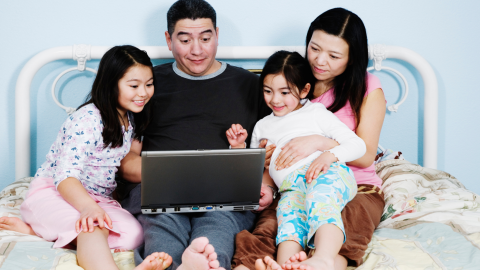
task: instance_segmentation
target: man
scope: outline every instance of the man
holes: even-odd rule
[[[216,12],[205,0],[179,0],[170,7],[167,14],[168,31],[165,32],[166,41],[175,58],[175,62],[154,67],[155,91],[151,101],[153,118],[144,135],[143,142],[133,142],[130,153],[122,161],[120,172],[126,180],[137,183],[141,182],[141,150],[184,150],[207,149],[227,149],[229,144],[225,134],[232,124],[240,123],[251,135],[256,122],[270,112],[264,102],[257,76],[245,70],[217,61],[215,57],[218,45],[219,30],[216,26]],[[144,229],[145,242],[144,247],[135,250],[135,260],[139,263],[146,255],[155,251],[166,252],[172,256],[175,265],[180,263],[182,254],[194,238],[206,236],[215,249],[221,266],[229,269],[234,250],[235,235],[245,229],[250,230],[254,225],[255,216],[251,211],[239,212],[217,212],[177,214],[142,215],[140,207],[140,185],[134,188],[123,202],[123,206],[138,218]],[[261,192],[260,209],[267,207],[272,201],[273,192],[266,184],[274,185],[271,179],[265,179]],[[158,181],[167,181],[160,176]]]

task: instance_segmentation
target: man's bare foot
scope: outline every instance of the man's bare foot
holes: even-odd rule
[[[31,235],[36,235],[32,228],[27,224],[20,219],[16,217],[1,217],[0,220],[0,230],[9,230]]]
[[[219,268],[219,263],[217,259],[217,254],[216,254],[213,246],[209,244],[208,238],[204,237],[200,237],[193,240],[189,247],[185,250],[182,256],[182,264],[178,268],[178,270],[208,270],[212,269],[221,270],[226,270],[220,266]]]
[[[255,267],[256,270],[280,270],[282,269],[278,263],[270,257],[268,256],[266,256],[263,261],[260,259],[256,260]]]
[[[312,257],[301,262],[300,262],[289,264],[292,267],[286,269],[301,270],[333,270],[334,268],[334,259],[331,259],[323,258],[319,256],[314,256]]]
[[[286,261],[282,268],[287,269],[292,269],[292,265],[290,264],[302,262],[308,259],[307,255],[304,251],[300,251],[302,252],[297,253],[291,257],[290,258],[290,259]]]
[[[134,269],[137,270],[163,270],[169,267],[172,263],[172,257],[166,253],[162,252],[155,252],[145,258],[143,262]]]

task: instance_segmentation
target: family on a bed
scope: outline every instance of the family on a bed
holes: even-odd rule
[[[385,113],[385,98],[378,78],[366,72],[368,60],[367,38],[364,24],[356,14],[341,8],[332,9],[323,13],[312,22],[307,34],[305,58],[296,52],[278,51],[268,59],[260,77],[240,68],[215,60],[219,34],[214,10],[205,0],[179,0],[172,5],[167,14],[168,29],[165,33],[167,43],[176,61],[154,67],[146,53],[132,46],[115,46],[101,58],[97,76],[86,102],[64,122],[47,156],[47,160],[37,172],[21,208],[22,220],[12,217],[0,218],[0,228],[36,235],[55,242],[54,247],[76,246],[79,265],[86,269],[118,269],[110,252],[111,248],[134,249],[136,269],[288,269],[346,269],[347,265],[358,266],[383,212],[384,200],[380,187],[382,182],[375,172],[373,165]],[[111,196],[117,185],[115,178],[116,172],[130,182],[139,183],[141,178],[141,150],[225,149],[223,148],[266,147],[267,152],[261,194],[259,213],[213,211],[208,213],[143,215],[140,210],[140,184],[131,189],[121,205]],[[272,199],[277,190],[282,197],[278,200]]]

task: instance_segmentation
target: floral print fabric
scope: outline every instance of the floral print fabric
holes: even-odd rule
[[[133,130],[131,120],[127,132],[123,128],[124,136],[123,146],[115,148],[104,147],[102,133],[103,129],[103,125],[100,112],[94,104],[88,104],[69,116],[62,126],[46,157],[46,161],[41,166],[34,177],[41,177],[54,178],[54,183],[56,187],[64,180],[69,177],[73,177],[79,180],[89,193],[109,198],[116,187],[115,176],[121,161],[129,151],[131,146]]]
[[[333,224],[339,227],[345,235],[344,225],[341,216],[341,212],[345,205],[355,197],[357,191],[357,187],[352,170],[345,165],[335,162],[330,167],[327,173],[322,173],[309,184],[306,183],[305,174],[311,163],[305,165],[288,175],[279,189],[281,196],[277,209],[278,229],[277,240],[277,245],[285,241],[289,240],[297,242],[305,249],[307,245],[311,248],[314,249],[313,237],[320,226],[328,223]]]

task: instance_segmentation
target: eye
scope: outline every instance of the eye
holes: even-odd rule
[[[291,93],[288,91],[284,91],[283,90],[282,95],[287,95]]]
[[[311,47],[310,46],[311,50],[316,51],[318,51],[318,49],[312,46]]]
[[[271,93],[271,90],[265,89],[264,88],[264,93],[269,94]]]
[[[138,87],[138,85],[131,85],[130,87],[134,88],[134,89]]]
[[[183,43],[188,43],[189,40],[188,39],[186,40],[179,40]]]
[[[339,57],[332,55],[330,55],[332,59],[338,59]]]
[[[202,41],[207,42],[211,39],[209,38],[203,38]]]
[[[149,87],[153,86],[153,83],[149,83],[148,85],[147,83],[147,87]]]

